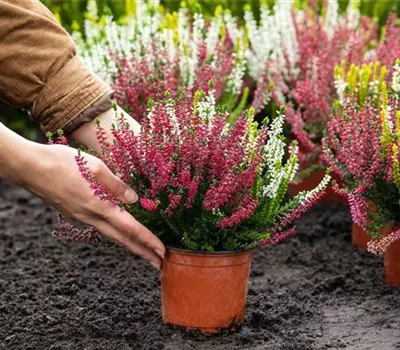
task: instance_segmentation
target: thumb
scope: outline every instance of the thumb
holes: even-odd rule
[[[95,163],[90,168],[91,172],[93,176],[97,181],[105,186],[108,191],[124,203],[127,204],[133,203],[138,200],[138,196],[136,192],[110,171],[104,163],[100,160],[96,159]]]

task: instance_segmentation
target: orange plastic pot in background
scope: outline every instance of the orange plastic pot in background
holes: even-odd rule
[[[400,287],[400,241],[396,241],[389,245],[384,254],[384,270],[385,280],[386,284],[391,286]],[[385,234],[388,234],[394,231],[399,229],[398,225],[392,226],[394,225],[389,225],[384,231]]]
[[[323,170],[316,170],[310,174],[310,176],[305,178],[298,182],[291,182],[288,187],[288,193],[290,197],[296,196],[299,192],[304,191],[309,191],[317,187],[324,177],[326,172]],[[325,196],[318,203],[329,205],[346,205],[347,203],[346,199],[338,195],[329,187],[326,192]],[[335,180],[338,181],[338,179]]]
[[[367,250],[367,245],[370,239],[370,238],[366,230],[362,227],[353,223],[352,226],[352,244],[358,248],[363,250]]]
[[[216,333],[224,329],[235,331],[243,321],[248,285],[253,250],[237,252],[223,252],[207,253],[176,249],[168,249],[163,263],[162,274],[162,314],[164,322],[175,325],[184,327],[188,330],[193,329],[198,329],[205,333]]]

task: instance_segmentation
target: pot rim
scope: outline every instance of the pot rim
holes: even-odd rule
[[[257,248],[256,247],[252,248],[233,250],[221,251],[207,252],[209,251],[192,250],[183,248],[178,248],[168,245],[166,245],[167,250],[180,252],[187,253],[203,255],[220,255],[233,254],[244,253],[253,251]]]

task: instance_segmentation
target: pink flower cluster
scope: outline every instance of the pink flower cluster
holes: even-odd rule
[[[161,45],[153,44],[139,56],[129,56],[122,54],[112,54],[112,58],[118,69],[113,79],[112,87],[114,91],[114,97],[119,105],[123,107],[130,113],[132,117],[139,119],[144,115],[147,107],[147,102],[149,98],[155,99],[163,95],[165,91],[170,91],[175,92],[178,90],[179,78],[178,64],[176,60],[170,58],[166,48]]]
[[[266,141],[267,131],[261,131],[251,152],[247,152],[249,141],[247,133],[247,119],[240,116],[231,128],[227,128],[226,114],[213,111],[206,98],[197,93],[195,99],[166,100],[154,104],[147,117],[142,120],[142,133],[136,137],[126,126],[122,118],[118,127],[113,131],[114,143],[108,143],[102,139],[103,132],[99,126],[98,137],[104,151],[103,161],[117,173],[139,193],[140,205],[147,211],[160,211],[165,217],[172,218],[181,210],[192,213],[191,221],[195,216],[201,216],[204,210],[215,216],[215,221],[220,229],[230,228],[234,227],[251,216],[257,208],[258,201],[252,191],[258,168],[262,160],[261,150]],[[107,196],[88,175],[82,160],[77,158],[82,173],[100,197]]]
[[[391,78],[393,71],[393,67],[397,59],[400,58],[400,26],[396,23],[398,19],[396,14],[393,13],[389,15],[386,25],[383,37],[378,46],[376,50],[376,59],[380,61],[384,66],[388,67],[388,78]]]
[[[370,19],[362,18],[359,28],[354,28],[354,24],[348,19],[343,17],[334,28],[333,35],[329,35],[316,9],[312,14],[307,12],[302,16],[296,16],[297,13],[293,13],[293,20],[296,36],[296,41],[298,52],[294,70],[287,58],[284,69],[273,62],[269,62],[263,77],[258,84],[255,94],[255,108],[260,110],[262,99],[256,96],[265,96],[265,90],[270,90],[272,101],[278,105],[286,104],[286,115],[287,121],[290,125],[293,136],[298,140],[301,152],[299,156],[304,166],[316,161],[321,151],[320,142],[325,125],[329,118],[332,103],[336,96],[334,81],[334,67],[344,60],[349,64],[353,63],[358,64],[363,61],[369,44],[376,36],[377,31]],[[285,57],[289,56],[284,52]]]
[[[212,53],[208,52],[207,45],[204,40],[198,45],[197,58],[197,63],[193,70],[188,73],[194,77],[193,83],[189,84],[185,77],[186,72],[181,71],[182,62],[191,59],[176,50],[172,59],[167,48],[159,43],[153,42],[149,48],[144,48],[141,55],[112,54],[112,58],[118,70],[113,79],[112,87],[114,91],[114,97],[119,105],[129,112],[135,119],[140,119],[144,116],[149,98],[154,100],[162,98],[165,91],[169,91],[174,98],[181,94],[192,94],[199,89],[208,93],[210,80],[214,82],[213,90],[218,101],[224,94],[227,80],[234,68],[235,58],[233,42],[227,33],[226,38],[217,40]]]
[[[92,244],[98,244],[102,242],[101,236],[97,230],[93,227],[81,228],[76,227],[72,224],[68,222],[59,213],[58,218],[58,223],[59,229],[52,232],[52,236],[59,237],[72,241],[85,243]]]
[[[337,193],[341,194],[347,197],[351,210],[353,221],[358,224],[365,226],[366,218],[366,210],[368,206],[362,194],[367,190],[375,186],[375,181],[379,173],[382,173],[383,161],[381,154],[381,140],[380,121],[379,114],[373,104],[368,102],[359,109],[357,102],[351,99],[341,107],[343,108],[332,113],[331,118],[327,125],[326,135],[322,141],[322,147],[324,152],[322,159],[343,182],[350,185],[350,192],[337,190]]]

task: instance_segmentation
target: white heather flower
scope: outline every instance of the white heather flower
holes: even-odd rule
[[[373,98],[374,99],[376,99],[378,97],[380,82],[377,80],[372,80],[374,81],[370,81],[369,86],[369,91],[370,91]]]
[[[97,2],[94,0],[89,0],[87,4],[87,12],[91,20],[96,21],[99,19],[98,15],[98,11]]]
[[[278,160],[281,160],[284,155],[285,147],[285,142],[280,138],[283,131],[284,118],[284,114],[279,113],[277,117],[273,120],[269,129],[269,138],[267,144],[263,147],[264,161],[264,167],[268,167],[270,169],[274,168]]]
[[[392,88],[398,95],[400,92],[400,62],[398,61],[396,61],[396,63],[394,67],[394,70],[392,80]]]
[[[225,16],[223,17],[225,26],[230,37],[233,42],[236,42],[238,38],[242,38],[244,37],[244,33],[242,29],[238,27],[237,20],[233,18],[231,14],[228,13],[223,15]]]
[[[232,71],[228,78],[227,87],[228,92],[235,95],[240,93],[243,84],[243,80],[246,70],[246,64],[247,62],[245,56],[245,50],[241,46],[238,51],[238,52],[234,53],[233,56],[234,62],[234,66]]]
[[[355,29],[360,20],[361,15],[360,12],[360,0],[350,0],[350,1],[347,8],[347,14],[348,24],[353,24],[353,25]]]
[[[347,87],[347,83],[341,76],[337,76],[336,78],[335,76],[334,84],[336,91],[337,94],[342,105],[344,102],[345,96],[345,92]]]
[[[266,5],[261,6],[260,13],[260,25],[257,24],[251,11],[246,11],[244,16],[249,39],[251,46],[247,53],[248,65],[249,73],[254,79],[258,79],[261,74],[264,70],[267,62],[271,60],[278,60],[279,64],[277,68],[286,72],[284,52],[288,55],[291,69],[295,69],[297,58],[297,48],[295,28],[292,17],[292,12],[294,1],[290,0],[280,0],[275,5],[272,13]]]
[[[213,18],[207,30],[206,36],[205,40],[207,48],[207,53],[209,54],[214,52],[217,43],[219,38],[219,35],[222,23],[222,19],[220,17],[218,18]]]
[[[299,167],[298,159],[295,163],[294,167],[291,169],[289,169],[289,175],[288,173],[289,182],[293,181],[298,171]],[[298,145],[291,145],[291,146],[289,150],[289,154],[291,154],[291,156],[290,158],[299,156],[298,155],[299,149]]]
[[[327,187],[331,179],[331,176],[328,174],[327,173],[317,187],[310,191],[304,192],[301,193],[304,195],[304,198],[301,204],[309,201],[317,194],[325,190]]]
[[[271,179],[268,185],[263,187],[261,191],[263,197],[274,198],[276,195],[278,190],[281,183],[284,178],[285,173],[282,168],[282,170],[272,172],[271,177]]]
[[[332,39],[336,27],[338,23],[338,19],[339,15],[338,13],[339,7],[338,1],[336,0],[329,0],[327,6],[325,21],[324,26],[330,40],[331,39]]]
[[[387,118],[386,119],[389,127],[392,133],[396,132],[395,131],[394,129],[395,127],[395,126],[392,120],[392,118],[390,118],[392,109],[392,108],[393,107],[388,104],[386,108],[386,114]],[[383,106],[382,107],[383,109]]]
[[[214,97],[215,92],[214,90],[210,90],[206,97],[203,99],[198,103],[197,108],[200,118],[207,124],[208,124],[209,129],[211,130],[216,114],[216,104],[215,95]]]
[[[191,87],[193,86],[195,79],[196,70],[197,70],[199,62],[198,61],[198,54],[201,42],[204,38],[204,31],[205,25],[203,15],[196,13],[193,20],[193,34],[191,40],[189,40],[190,45],[189,62],[188,86]]]
[[[176,116],[175,110],[175,106],[171,103],[167,103],[166,106],[166,111],[169,116],[170,116],[173,126],[174,134],[177,135],[180,133],[180,128],[178,120]],[[181,143],[181,138],[178,138],[179,143]]]

